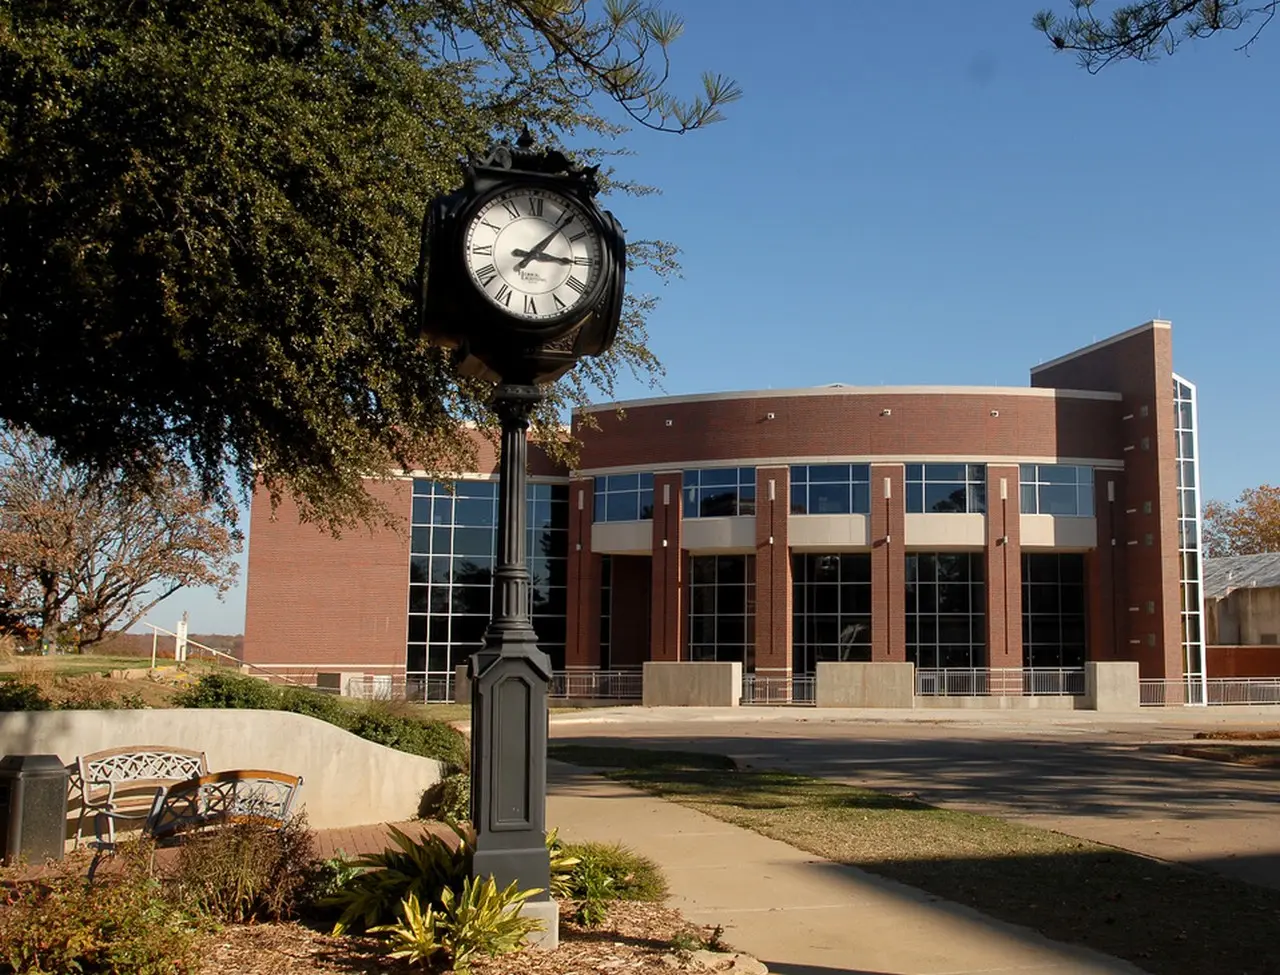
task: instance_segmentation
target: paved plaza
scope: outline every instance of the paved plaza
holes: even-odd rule
[[[1163,745],[1189,739],[1198,729],[1280,727],[1277,709],[1151,709],[1118,716],[1071,712],[820,711],[800,708],[666,709],[621,708],[554,716],[551,734],[556,741],[705,751],[730,755],[745,766],[781,768],[867,787],[913,793],[930,803],[990,814],[1280,888],[1280,775],[1273,769],[1258,769],[1170,755]]]

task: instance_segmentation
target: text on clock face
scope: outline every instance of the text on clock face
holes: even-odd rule
[[[602,269],[601,244],[596,230],[581,208],[561,195],[538,188],[509,190],[489,200],[470,221],[465,234],[465,261],[469,272],[488,300],[525,318],[555,318],[574,306],[591,291]]]

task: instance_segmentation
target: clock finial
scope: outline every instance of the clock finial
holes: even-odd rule
[[[516,144],[519,149],[525,150],[532,149],[535,144],[535,140],[527,125],[523,129],[521,134],[518,139]]]

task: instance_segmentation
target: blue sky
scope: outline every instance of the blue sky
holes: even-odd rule
[[[1233,497],[1246,487],[1280,480],[1280,437],[1274,388],[1280,343],[1280,192],[1275,174],[1280,138],[1280,25],[1268,29],[1248,56],[1232,50],[1245,38],[1231,35],[1194,43],[1154,65],[1119,63],[1092,77],[1029,28],[1037,2],[883,4],[862,0],[804,0],[785,18],[775,0],[666,0],[686,20],[686,35],[672,47],[674,89],[692,92],[703,69],[728,74],[745,89],[723,123],[680,137],[637,132],[626,141],[636,154],[619,165],[623,176],[662,188],[661,196],[608,200],[632,238],[669,238],[682,248],[683,277],[659,289],[663,300],[650,322],[651,345],[667,367],[662,389],[671,394],[829,383],[1027,385],[1029,366],[1159,316],[1174,324],[1175,368],[1199,386],[1203,485],[1207,497]],[[194,632],[241,632],[244,580],[222,603],[203,591],[177,594],[150,615],[164,626],[189,609]],[[630,380],[618,389],[623,398],[654,393]]]

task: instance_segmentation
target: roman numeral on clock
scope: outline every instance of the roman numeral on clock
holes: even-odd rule
[[[575,242],[585,237],[586,235],[586,231],[581,231],[578,233],[567,238],[572,242]]]
[[[557,310],[562,310],[568,307],[558,296],[558,295],[553,292],[552,297],[555,303]]]
[[[534,298],[528,295],[524,295],[524,313],[527,315],[536,315],[537,311]]]
[[[580,295],[585,293],[586,285],[576,277],[570,276],[566,284],[577,293]]]
[[[504,282],[500,287],[495,296],[495,301],[501,302],[509,308],[511,299],[513,293],[509,287]]]
[[[517,206],[513,201],[508,200],[503,202],[503,207],[512,219],[516,219],[521,215]]]
[[[487,285],[497,277],[497,272],[494,264],[488,264],[475,270],[475,275],[483,287],[487,287]]]
[[[575,256],[572,263],[576,266],[590,266],[592,262],[590,256]]]
[[[493,245],[477,245],[472,247],[472,254],[479,256],[493,256]]]
[[[528,201],[530,212],[532,216],[539,217],[543,216],[543,211],[544,201],[540,198],[534,197],[530,197]]]
[[[481,220],[481,222],[484,226],[488,227],[496,232],[502,229],[497,225],[491,222],[486,219]]]

